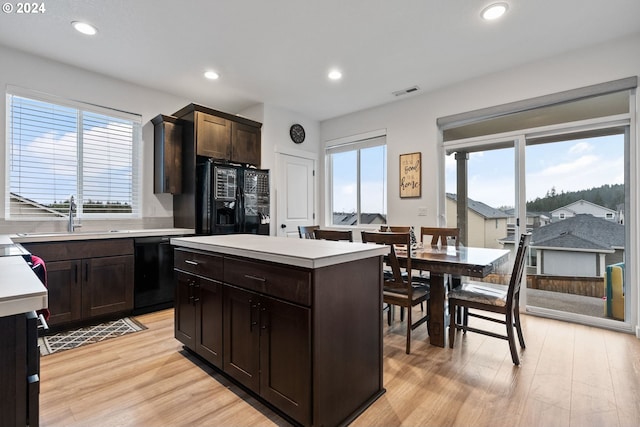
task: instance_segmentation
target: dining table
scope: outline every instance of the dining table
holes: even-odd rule
[[[510,251],[504,249],[458,246],[438,246],[424,245],[424,246],[411,249],[411,270],[421,270],[429,272],[430,294],[430,319],[428,325],[429,330],[430,344],[441,347],[445,347],[446,326],[445,309],[446,292],[445,279],[447,275],[458,276],[466,276],[476,278],[483,278],[499,269],[508,263]],[[407,250],[397,250],[397,256],[400,264],[406,267],[407,261]]]

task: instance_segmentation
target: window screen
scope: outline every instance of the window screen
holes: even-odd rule
[[[140,120],[138,116],[127,117],[124,113],[111,114],[75,105],[70,106],[8,93],[8,157],[6,219],[34,219],[66,217],[68,213],[70,196],[75,196],[78,217],[99,218],[139,217],[136,154],[140,137]]]

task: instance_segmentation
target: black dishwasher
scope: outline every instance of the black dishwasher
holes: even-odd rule
[[[167,236],[134,238],[135,259],[134,306],[133,315],[141,314],[173,307],[174,301],[175,285],[173,271],[173,249]]]

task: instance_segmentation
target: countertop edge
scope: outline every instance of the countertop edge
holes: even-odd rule
[[[389,252],[389,248],[381,245],[369,245],[366,249],[360,242],[361,250],[335,254],[329,254],[325,256],[307,257],[278,253],[275,251],[268,252],[264,250],[258,250],[250,248],[233,246],[204,242],[196,242],[192,240],[194,238],[172,238],[170,241],[172,245],[211,252],[221,253],[226,255],[239,256],[258,260],[278,263],[311,269],[315,269],[363,259],[378,256],[384,256]],[[353,243],[342,242],[347,246]],[[275,239],[282,239],[278,237],[272,237]]]
[[[172,228],[170,229],[144,229],[132,230],[110,231],[82,232],[70,233],[48,233],[20,234],[22,233],[8,235],[14,243],[40,243],[59,242],[79,240],[95,240],[106,239],[129,238],[143,237],[166,236],[173,236],[195,234],[193,229]]]
[[[0,284],[3,287],[0,290],[0,317],[8,316],[42,309],[48,307],[48,291],[33,271],[22,257],[16,256],[0,257],[0,267],[4,274]]]

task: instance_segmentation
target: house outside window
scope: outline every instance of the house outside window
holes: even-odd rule
[[[332,226],[362,226],[386,224],[387,212],[387,161],[386,138],[382,136],[334,146],[327,148],[327,185],[329,196],[330,214],[327,223]]]
[[[140,216],[138,178],[140,166],[138,153],[141,136],[141,117],[136,115],[52,97],[7,93],[7,190],[5,196],[5,218],[13,220],[36,220],[66,218],[70,207],[70,197],[74,196],[77,217],[90,219],[113,218],[135,218]]]

